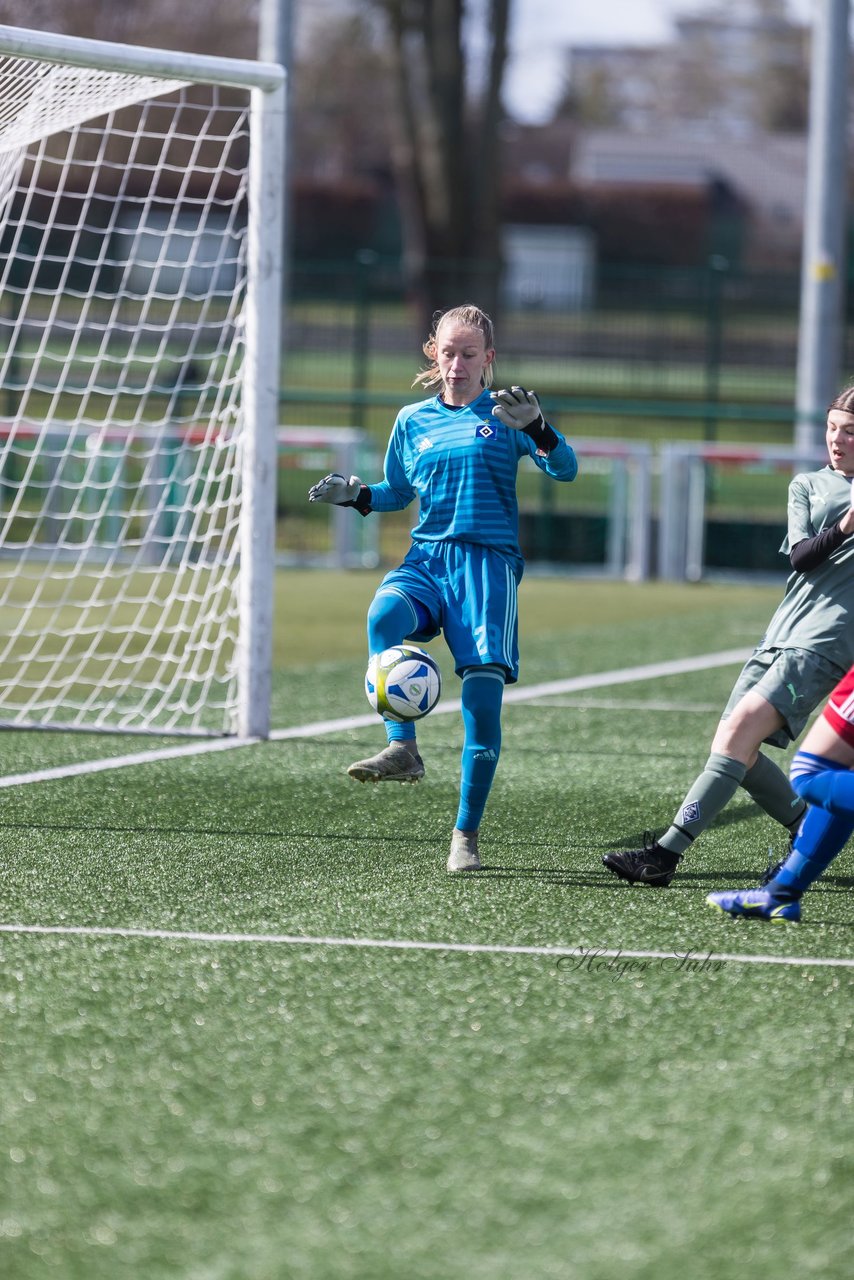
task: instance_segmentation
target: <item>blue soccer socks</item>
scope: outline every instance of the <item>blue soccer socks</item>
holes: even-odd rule
[[[825,870],[854,833],[854,773],[836,761],[799,750],[792,761],[790,775],[793,789],[809,806],[795,838],[791,851],[763,888],[711,894],[707,897],[708,904],[729,915],[770,920],[796,921],[800,919],[800,898]]]
[[[504,686],[504,670],[498,666],[468,667],[462,677],[462,711],[464,727],[464,742],[462,754],[462,772],[459,808],[455,825],[462,832],[478,831],[493,780],[501,748],[501,709]]]
[[[379,590],[370,605],[367,620],[368,644],[369,654],[375,654],[401,643],[404,638],[417,631],[423,625],[429,622],[429,614],[421,603],[395,588]],[[415,741],[416,736],[415,721],[398,722],[384,719],[387,742]]]

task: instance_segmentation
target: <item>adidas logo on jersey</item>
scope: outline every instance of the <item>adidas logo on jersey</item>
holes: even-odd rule
[[[433,446],[433,442],[429,438],[425,437],[418,441],[416,446],[420,454]]]

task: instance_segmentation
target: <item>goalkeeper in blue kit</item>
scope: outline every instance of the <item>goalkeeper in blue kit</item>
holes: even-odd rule
[[[404,407],[397,416],[386,452],[383,481],[370,485],[355,476],[329,475],[310,488],[309,501],[351,506],[361,514],[405,509],[417,498],[420,512],[411,533],[412,544],[402,564],[383,577],[367,613],[368,653],[375,654],[407,640],[424,643],[443,632],[460,678],[464,734],[460,796],[447,865],[449,873],[479,870],[478,833],[498,761],[501,743],[501,710],[504,686],[519,679],[517,592],[524,566],[518,540],[517,465],[526,457],[555,480],[572,481],[578,472],[575,454],[566,440],[544,421],[536,395],[518,386],[492,393],[495,351],[492,321],[479,307],[465,304],[441,314],[423,348],[429,363],[413,383],[438,390],[431,398]],[[398,722],[385,718],[386,747],[376,755],[349,765],[349,775],[361,782],[418,782],[425,774],[412,721]]]

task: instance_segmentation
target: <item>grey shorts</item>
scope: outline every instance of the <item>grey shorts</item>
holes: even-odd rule
[[[813,711],[821,705],[846,672],[825,658],[805,649],[757,649],[746,663],[733,689],[721,719],[726,719],[744,695],[751,691],[756,692],[772,705],[784,719],[784,727],[763,740],[768,744],[785,749],[802,734]]]

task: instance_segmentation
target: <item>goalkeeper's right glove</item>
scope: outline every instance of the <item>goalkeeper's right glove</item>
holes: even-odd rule
[[[308,496],[310,502],[324,502],[336,505],[353,507],[365,516],[371,511],[369,487],[363,483],[359,477],[351,475],[349,480],[339,473],[330,473],[310,488]]]

